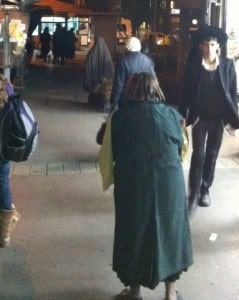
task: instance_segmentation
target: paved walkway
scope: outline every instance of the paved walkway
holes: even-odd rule
[[[15,203],[22,217],[13,234],[10,248],[0,249],[0,300],[109,300],[123,287],[112,270],[112,250],[114,223],[114,206],[112,189],[105,193],[101,187],[101,180],[97,167],[97,160],[99,147],[95,142],[95,135],[104,117],[104,113],[91,109],[85,104],[87,95],[80,87],[84,76],[79,67],[47,68],[34,65],[29,72],[26,89],[22,91],[34,112],[41,131],[37,150],[28,162],[12,165],[11,179]],[[191,223],[194,252],[194,265],[183,275],[178,283],[178,288],[186,300],[239,300],[239,234],[238,230],[239,226],[239,137],[225,135],[217,166],[215,180],[211,193],[213,200],[212,206],[208,208],[199,208]],[[164,287],[161,283],[154,292],[143,288],[143,300],[162,300],[164,296]],[[80,101],[70,98],[57,96],[46,103],[47,90],[55,90],[55,95],[66,95],[70,92],[78,94]],[[185,179],[188,177],[189,157],[184,164]]]

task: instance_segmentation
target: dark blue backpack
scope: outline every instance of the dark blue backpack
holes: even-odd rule
[[[38,133],[39,135],[38,125],[31,110],[25,101],[23,100],[21,95],[15,94],[8,98],[8,102],[4,106],[0,112],[0,159],[7,161],[13,161],[18,162],[25,161],[29,158],[36,148],[38,140]]]

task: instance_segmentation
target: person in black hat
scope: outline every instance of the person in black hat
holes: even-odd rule
[[[212,26],[205,26],[198,30],[194,37],[197,47],[194,46],[194,51],[199,53],[196,55],[191,55],[186,64],[182,84],[182,89],[181,100],[179,106],[179,110],[185,119],[186,125],[192,125],[192,147],[193,149],[189,174],[189,188],[188,207],[189,215],[193,215],[198,205],[204,207],[211,206],[211,199],[209,195],[209,189],[212,185],[214,177],[216,162],[221,145],[225,125],[229,124],[234,128],[239,128],[237,89],[237,79],[233,60],[220,56],[221,48],[227,41],[227,34],[220,28]]]

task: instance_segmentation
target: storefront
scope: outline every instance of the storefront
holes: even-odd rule
[[[0,68],[5,77],[12,80],[18,79],[18,81],[22,81],[24,75],[24,70],[25,62],[24,64],[25,56],[24,58],[25,50],[25,45],[27,36],[27,32],[29,23],[29,15],[21,12],[16,11],[16,7],[11,8],[11,10],[9,6],[4,10],[2,9],[0,13]],[[19,83],[22,85],[23,83]]]
[[[77,17],[67,18],[59,16],[43,16],[41,19],[41,23],[37,26],[32,34],[33,37],[35,37],[36,43],[38,38],[43,31],[46,26],[47,28],[48,26],[50,35],[52,36],[56,28],[56,24],[60,24],[68,29],[74,28],[74,31],[76,35],[77,39],[76,49],[78,50],[88,45],[90,37],[90,23],[91,19],[86,17],[82,18],[81,17]]]

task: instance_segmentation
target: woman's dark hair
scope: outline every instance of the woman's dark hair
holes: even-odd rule
[[[142,102],[151,100],[161,102],[165,101],[165,97],[159,85],[159,83],[156,76],[150,74],[145,72],[141,72],[143,73],[136,73],[131,75],[127,81],[126,85],[123,92],[125,102],[126,101],[142,101]]]

